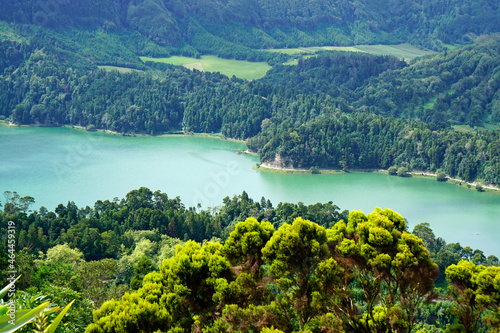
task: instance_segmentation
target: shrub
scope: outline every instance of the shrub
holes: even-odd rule
[[[442,172],[438,172],[436,175],[436,180],[439,181],[446,181],[447,179],[446,174]]]
[[[319,169],[317,168],[319,167],[314,166],[316,167],[311,167],[310,170],[312,174],[319,174],[321,173]]]
[[[397,175],[401,177],[407,177],[409,176],[408,169],[405,167],[400,167],[397,171]]]

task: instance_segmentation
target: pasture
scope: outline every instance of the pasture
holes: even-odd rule
[[[235,76],[242,79],[253,80],[262,78],[271,67],[266,62],[253,62],[231,59],[224,59],[210,55],[205,55],[198,59],[194,58],[179,56],[174,56],[166,58],[161,58],[139,57],[144,62],[151,61],[183,66],[191,70],[195,69],[200,71],[213,72],[218,72],[229,77]]]
[[[308,47],[284,49],[270,49],[264,50],[270,52],[278,52],[292,55],[313,54],[322,51],[334,51],[357,52],[363,52],[378,55],[391,55],[400,59],[409,60],[418,57],[437,53],[433,51],[422,50],[405,42],[404,44],[392,45],[368,45],[346,46],[330,46]],[[284,64],[292,65],[298,63],[292,60]]]

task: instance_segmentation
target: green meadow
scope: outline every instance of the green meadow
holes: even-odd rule
[[[457,131],[465,133],[472,133],[474,132],[474,128],[473,128],[468,125],[456,125],[452,126],[452,128]]]
[[[428,110],[433,108],[435,103],[437,99],[437,97],[435,97],[431,99],[423,105],[423,109],[425,110]]]
[[[307,50],[307,48],[280,48],[276,49],[264,49],[263,51],[271,52],[276,53],[282,53],[290,55],[293,55],[305,53],[310,53],[314,51],[311,51]]]
[[[419,49],[415,47],[410,44],[404,43],[406,44],[390,45],[362,45],[355,47],[361,51],[373,54],[382,55],[392,55],[401,59],[413,59],[417,57],[434,54],[437,52],[431,51],[427,51]]]
[[[271,66],[264,62],[253,62],[230,59],[223,59],[211,55],[201,56],[201,59],[179,56],[174,56],[166,58],[161,58],[139,57],[144,62],[149,61],[165,63],[175,65],[180,65],[190,69],[195,69],[200,71],[213,72],[218,72],[229,77],[235,76],[242,79],[253,80],[263,78]]]
[[[358,52],[364,52],[377,55],[392,55],[401,59],[405,59],[407,60],[422,56],[433,54],[436,52],[432,51],[427,51],[419,49],[407,43],[394,45],[368,45],[346,46],[332,46],[310,47],[283,49],[267,49],[268,52],[277,52],[291,55],[312,54],[322,51],[335,51]],[[288,64],[292,65],[298,63],[292,60],[284,64]]]

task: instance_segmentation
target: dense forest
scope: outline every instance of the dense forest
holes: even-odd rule
[[[272,327],[283,332],[302,331],[322,332],[329,331],[400,332],[421,329],[427,332],[483,330],[498,325],[498,315],[493,312],[499,305],[498,258],[456,243],[448,244],[441,238],[435,236],[427,223],[418,224],[411,235],[404,217],[388,209],[376,209],[368,216],[359,211],[342,211],[332,202],[310,205],[286,203],[273,204],[264,198],[253,200],[244,192],[232,198],[226,197],[219,208],[207,210],[184,206],[179,198],[169,198],[166,193],[142,188],[129,192],[124,199],[97,201],[93,207],[78,208],[73,202],[58,205],[53,212],[43,207],[33,211],[34,198],[6,191],[0,216],[1,243],[6,246],[9,221],[15,225],[16,244],[22,250],[17,253],[16,262],[23,274],[18,282],[19,304],[36,304],[42,295],[59,305],[77,299],[66,319],[65,332],[89,331],[100,332],[207,331],[259,331]],[[0,250],[1,273],[6,274],[7,254]],[[470,292],[484,300],[476,304],[471,297]],[[99,309],[92,318],[91,309]]]
[[[415,61],[409,65],[392,57],[378,57],[365,54],[339,53],[300,60],[297,66],[274,66],[261,81],[274,85],[286,86],[302,94],[311,94],[324,93],[347,105],[353,109],[387,116],[419,119],[425,122],[437,124],[443,127],[458,124],[468,124],[472,126],[481,126],[486,119],[494,121],[500,121],[500,106],[498,90],[500,86],[500,43],[495,39],[461,49],[459,52],[447,52]]]
[[[126,133],[160,134],[174,128],[186,127],[189,132],[220,132],[229,137],[245,139],[259,133],[262,120],[273,117],[280,123],[292,116],[302,123],[328,110],[339,109],[344,112],[362,111],[388,116],[417,119],[443,127],[462,124],[480,126],[487,121],[496,122],[500,120],[499,67],[500,39],[493,39],[475,45],[429,58],[418,60],[409,65],[392,57],[336,52],[299,61],[297,66],[275,66],[262,80],[250,82],[227,78],[216,73],[200,73],[164,64],[146,63],[151,66],[150,72],[125,74],[78,70],[62,64],[54,49],[39,43],[29,44],[3,41],[0,46],[0,70],[4,71],[1,77],[0,116],[11,117],[13,122],[23,124],[57,125],[70,124],[108,129]]]
[[[475,133],[463,133],[452,130],[435,130],[430,126],[420,122],[409,122],[362,113],[347,115],[340,113],[321,116],[313,121],[286,129],[268,129],[248,141],[249,148],[260,152],[261,161],[267,162],[276,167],[313,168],[358,169],[388,169],[393,166],[403,167],[409,170],[428,170],[436,172],[440,171],[452,177],[457,177],[466,181],[480,179],[487,183],[499,184],[500,166],[499,160],[500,137],[498,131],[482,131]]]
[[[500,14],[498,5],[493,1],[484,0],[473,2],[454,0],[443,3],[433,0],[416,1],[398,0],[389,2],[379,0],[333,1],[329,0],[311,1],[271,1],[267,0],[243,1],[231,1],[119,0],[109,0],[101,1],[83,0],[76,2],[64,0],[51,0],[47,1],[27,0],[13,1],[1,0],[0,20],[25,24],[32,24],[48,28],[60,29],[69,26],[75,26],[93,29],[100,28],[110,32],[123,31],[136,31],[159,45],[191,46],[201,52],[215,53],[239,46],[256,49],[276,47],[327,45],[341,45],[409,42],[430,48],[443,49],[445,43],[454,44],[470,43],[477,35],[499,32],[498,18]]]

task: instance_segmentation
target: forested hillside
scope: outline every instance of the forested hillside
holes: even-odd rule
[[[500,121],[500,97],[499,93],[500,81],[500,44],[498,39],[480,43],[455,51],[449,51],[435,56],[418,59],[410,65],[393,57],[377,57],[366,54],[336,53],[300,60],[297,66],[274,66],[261,81],[270,84],[288,87],[301,94],[313,94],[324,93],[348,105],[353,109],[387,116],[419,119],[427,123],[433,123],[443,126],[466,123],[472,126],[481,125],[484,120]]]
[[[60,330],[65,332],[138,332],[153,332],[173,330],[181,332],[260,331],[272,328],[287,332],[301,330],[347,332],[407,331],[410,327],[441,333],[446,328],[460,331],[498,327],[498,280],[500,273],[498,258],[456,243],[448,244],[441,238],[435,236],[427,223],[418,224],[410,234],[405,218],[392,210],[378,208],[366,215],[360,211],[342,211],[332,202],[309,205],[288,203],[273,204],[264,198],[253,200],[245,192],[232,198],[226,197],[217,210],[185,207],[180,198],[171,198],[165,193],[142,188],[129,192],[124,199],[97,201],[93,207],[78,207],[72,202],[58,205],[53,212],[43,207],[33,211],[34,198],[7,191],[0,210],[0,278],[5,281],[9,256],[2,250],[7,244],[9,234],[15,235],[17,247],[16,267],[22,274],[16,285],[18,307],[34,306],[48,299],[59,305],[75,301]],[[434,287],[434,280],[441,287],[449,285],[449,292]],[[474,302],[475,297],[482,301],[478,304]],[[14,225],[15,233],[9,232]]]
[[[69,26],[78,26],[84,28],[101,28],[108,31],[129,30],[137,31],[160,45],[179,45],[188,44],[201,51],[206,52],[237,45],[258,49],[272,47],[329,45],[344,45],[374,43],[394,43],[407,42],[435,49],[443,49],[443,43],[470,43],[476,36],[499,31],[499,6],[493,1],[484,0],[472,2],[453,0],[443,3],[434,0],[414,1],[400,0],[390,1],[374,0],[338,1],[327,0],[313,1],[280,1],[258,0],[252,1],[204,0],[200,1],[152,0],[114,0],[98,1],[84,0],[78,1],[56,0],[45,1],[29,0],[12,1],[2,0],[0,19],[13,22],[33,24],[51,28],[61,28]]]
[[[261,162],[269,162],[276,167],[312,168],[357,169],[387,169],[393,166],[404,167],[410,170],[418,170],[441,171],[447,175],[467,181],[479,179],[487,183],[499,184],[500,166],[499,159],[500,138],[499,131],[482,131],[475,133],[463,133],[452,130],[435,130],[431,127],[420,122],[409,122],[362,113],[351,115],[335,113],[320,117],[316,120],[294,127],[267,130],[248,141],[248,147],[255,151],[260,151]]]

